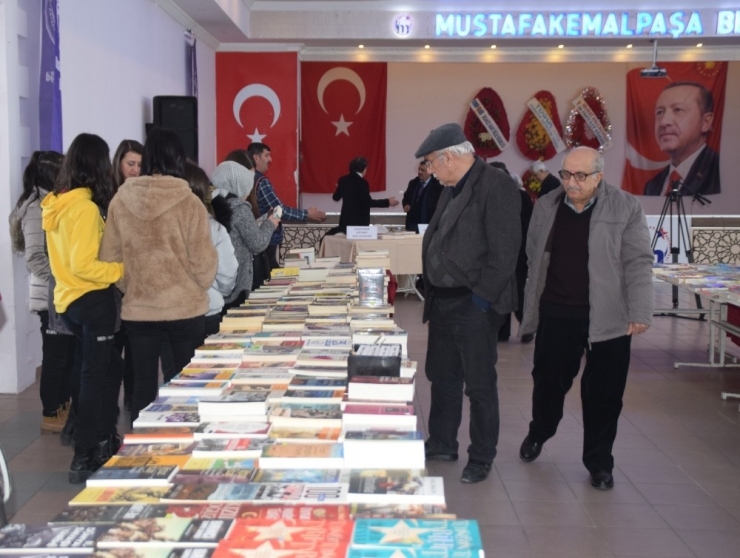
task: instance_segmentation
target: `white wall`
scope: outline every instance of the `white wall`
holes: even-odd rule
[[[572,100],[587,86],[596,87],[604,97],[612,125],[613,147],[605,152],[606,178],[611,184],[620,185],[624,163],[626,140],[626,75],[629,70],[645,64],[612,63],[417,63],[388,63],[387,134],[387,192],[372,194],[377,198],[397,195],[415,175],[417,166],[413,153],[432,128],[447,122],[464,123],[469,100],[483,87],[492,87],[500,96],[506,108],[511,129],[511,144],[499,158],[512,171],[522,174],[531,162],[522,157],[515,144],[515,133],[526,107],[525,102],[541,89],[549,90],[556,98],[561,122],[567,122]],[[729,66],[721,149],[721,174],[724,193],[709,197],[713,203],[703,207],[696,203],[686,202],[687,214],[740,214],[740,186],[735,185],[734,177],[740,176],[740,159],[736,156],[740,135],[740,105],[736,101],[740,85],[740,62],[730,62]],[[328,194],[303,194],[303,207],[314,205],[328,211],[339,211],[341,204],[334,202]],[[655,197],[640,197],[647,214],[659,214],[665,200]],[[560,168],[561,156],[557,156],[546,163],[552,172]]]
[[[152,97],[159,95],[188,95],[189,91],[186,79],[186,44],[183,28],[151,0],[127,0],[123,3],[97,0],[60,1],[60,36],[64,141],[65,149],[80,132],[96,133],[108,141],[112,154],[122,139],[135,139],[143,142],[145,138],[145,123],[152,121]],[[199,151],[203,166],[208,170],[213,167],[215,159],[215,52],[203,42],[198,42],[199,104]]]

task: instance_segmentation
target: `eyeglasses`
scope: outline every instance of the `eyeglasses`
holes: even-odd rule
[[[588,177],[598,173],[601,171],[595,171],[590,173],[578,172],[573,173],[569,171],[565,170],[559,170],[558,174],[562,180],[568,182],[572,176],[578,183],[585,181]]]
[[[433,162],[440,157],[441,157],[445,154],[443,152],[430,159],[423,158],[422,164],[428,168],[432,166]]]

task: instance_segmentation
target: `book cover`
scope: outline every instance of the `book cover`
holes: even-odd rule
[[[207,383],[217,381],[228,381],[232,378],[236,368],[220,370],[215,368],[213,369],[187,369],[175,375],[173,379],[179,383],[183,382],[198,383]]]
[[[87,487],[75,496],[70,502],[71,506],[110,505],[153,504],[159,503],[161,498],[167,495],[171,489],[170,487],[136,487],[124,488],[102,487]]]
[[[190,457],[182,467],[180,472],[193,471],[205,471],[213,469],[255,469],[255,460],[248,458]]]
[[[269,432],[270,426],[268,423],[260,422],[234,422],[224,421],[222,422],[206,422],[198,426],[194,433],[194,439],[198,441],[209,438],[266,438]]]
[[[423,433],[416,431],[393,429],[356,429],[358,430],[347,429],[344,434],[344,440],[383,441],[414,441],[423,440]]]
[[[333,404],[317,404],[313,405],[305,404],[294,404],[288,405],[284,403],[272,408],[269,415],[269,419],[271,423],[277,426],[317,427],[341,427],[342,423],[342,412],[339,405]]]
[[[456,519],[456,515],[446,511],[444,506],[439,506],[416,504],[395,504],[391,503],[377,504],[371,504],[355,503],[350,506],[351,517],[356,518],[382,518],[386,519],[393,518],[420,519]]]
[[[280,519],[313,520],[333,520],[346,521],[350,519],[350,509],[348,505],[334,504],[301,504],[288,506],[281,504],[268,504],[259,505],[249,504],[242,504],[238,509],[238,518],[251,519],[269,519],[273,520]]]
[[[414,503],[434,505],[445,505],[444,485],[442,477],[425,477],[421,475],[421,471],[407,470],[353,470],[350,476],[348,501],[352,502],[373,503]]]
[[[174,456],[191,455],[194,446],[194,442],[188,443],[156,443],[127,445],[125,444],[120,447],[115,457],[151,457]]]
[[[124,469],[147,467],[180,467],[185,464],[190,457],[190,453],[179,455],[163,455],[141,456],[128,456],[116,455],[112,457],[105,463],[101,469],[115,468]]]
[[[347,384],[346,380],[339,378],[305,377],[307,376],[294,376],[290,382],[290,387],[298,389],[336,389],[345,388]]]
[[[407,548],[393,548],[350,548],[348,552],[347,558],[485,558],[482,549],[462,550],[453,549],[445,550],[427,550]]]
[[[328,542],[306,543],[295,543],[287,541],[268,540],[246,543],[231,547],[226,541],[222,541],[215,550],[212,558],[244,558],[244,556],[268,557],[313,558],[346,558],[347,550],[347,542],[337,543]]]
[[[101,549],[114,548],[134,548],[138,547],[155,548],[171,548],[206,547],[215,548],[220,540],[227,534],[231,526],[232,520],[170,517],[160,518],[137,519],[116,524],[110,527],[97,541],[97,547]]]
[[[252,482],[245,484],[225,483],[219,484],[202,484],[174,485],[164,500],[168,502],[274,502],[294,503],[303,502],[331,502],[342,503],[346,502],[347,488],[346,484],[258,483],[257,483]]]
[[[159,391],[160,396],[195,396],[218,395],[229,386],[229,382],[225,381],[217,381],[199,384],[185,382],[181,383],[175,380],[173,380],[168,383],[160,386]]]
[[[207,484],[230,483],[247,483],[252,481],[254,469],[248,468],[211,468],[209,469],[184,469],[178,472],[172,480],[172,484]]]
[[[285,443],[275,443],[264,448],[261,457],[262,460],[273,458],[304,458],[317,459],[342,458],[342,449],[341,444],[335,443],[305,443],[301,444]]]
[[[195,457],[257,458],[261,455],[263,450],[274,443],[271,439],[261,439],[239,438],[233,439],[223,438],[221,439],[205,439],[198,442],[194,448],[192,454]]]
[[[179,424],[185,426],[196,426],[200,424],[200,418],[198,413],[190,412],[178,412],[172,411],[170,412],[141,412],[133,424],[134,428],[139,427],[147,427],[171,424]]]
[[[93,552],[96,539],[109,527],[105,525],[86,524],[82,525],[31,525],[12,523],[0,528],[0,554],[34,554],[39,555],[44,553],[28,552],[32,549],[45,550],[57,555],[62,552],[72,554],[89,554]]]
[[[356,522],[351,544],[352,548],[385,547],[416,548],[424,550],[475,550],[483,548],[477,521],[471,520],[384,519],[372,519],[358,518]]]
[[[231,530],[224,541],[230,546],[240,546],[245,543],[273,540],[296,543],[341,542],[348,543],[352,535],[353,521],[319,521],[288,519],[236,519]]]
[[[89,478],[86,483],[87,486],[109,486],[113,487],[134,486],[167,486],[178,470],[178,466],[144,466],[142,467],[123,468],[117,467],[102,467]]]
[[[330,483],[342,482],[343,474],[341,469],[257,469],[252,478],[252,482],[265,483],[299,483],[303,484]]]
[[[301,443],[306,442],[337,442],[341,434],[341,428],[332,428],[328,427],[322,428],[281,427],[275,426],[270,431],[268,438],[277,442],[284,442],[288,443],[293,442]]]

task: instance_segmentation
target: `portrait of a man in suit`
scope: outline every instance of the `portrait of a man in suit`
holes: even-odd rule
[[[707,136],[712,129],[714,121],[714,100],[711,92],[701,84],[689,81],[670,83],[661,93],[656,101],[654,130],[656,140],[661,150],[671,157],[670,164],[645,183],[644,195],[665,195],[675,187],[683,195],[703,195],[720,193],[719,156],[717,152],[707,145]]]

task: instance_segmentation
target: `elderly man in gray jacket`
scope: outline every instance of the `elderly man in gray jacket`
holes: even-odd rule
[[[653,307],[652,270],[653,258],[646,221],[640,204],[635,197],[603,181],[603,156],[592,148],[578,147],[565,156],[560,174],[563,187],[539,199],[535,207],[527,238],[529,274],[525,292],[525,309],[520,334],[537,332],[532,375],[534,380],[532,420],[520,450],[520,458],[528,463],[538,457],[545,442],[554,435],[563,413],[564,398],[579,370],[582,356],[587,355],[581,382],[584,435],[582,460],[589,472],[592,486],[605,491],[613,487],[613,448],[629,366],[631,335],[645,332],[651,323]]]

